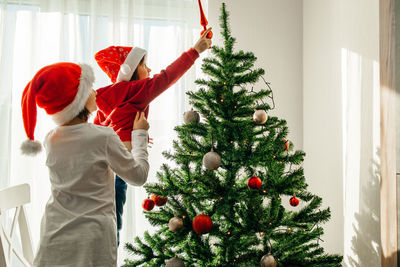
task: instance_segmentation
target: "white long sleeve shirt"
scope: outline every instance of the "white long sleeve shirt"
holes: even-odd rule
[[[117,253],[114,176],[114,172],[131,185],[140,186],[146,182],[149,169],[147,147],[148,142],[147,131],[143,130],[132,131],[132,152],[128,151],[112,128],[99,126],[89,123],[83,123],[70,126],[60,126],[49,132],[44,141],[47,157],[46,165],[49,169],[51,188],[51,195],[46,207],[41,224],[40,244],[34,262],[34,267],[114,267],[117,263]]]

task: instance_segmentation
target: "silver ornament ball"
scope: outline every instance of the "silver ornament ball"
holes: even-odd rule
[[[184,262],[179,258],[175,257],[167,261],[166,266],[167,267],[185,267],[185,266]]]
[[[181,218],[174,216],[176,217],[171,218],[169,221],[169,229],[173,232],[178,232],[183,226],[183,222]]]
[[[191,123],[199,123],[200,121],[200,117],[199,113],[195,111],[193,109],[184,113],[184,121],[186,124]]]
[[[271,254],[268,254],[263,256],[260,263],[261,267],[276,267],[277,265],[277,264],[274,258]]]
[[[209,170],[216,170],[221,164],[221,158],[218,153],[214,152],[215,151],[211,151],[204,155],[203,160],[203,165]]]
[[[267,113],[263,110],[256,110],[253,115],[253,120],[258,124],[263,124],[267,121],[268,117]]]

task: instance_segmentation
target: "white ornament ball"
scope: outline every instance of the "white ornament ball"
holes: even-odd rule
[[[260,263],[261,267],[276,267],[277,265],[277,264],[274,258],[271,254],[268,254],[263,256]]]
[[[186,124],[191,123],[199,123],[200,121],[200,117],[199,113],[195,111],[193,109],[184,113],[184,121]]]
[[[221,158],[218,153],[214,152],[215,151],[211,151],[204,155],[203,160],[203,165],[209,170],[216,170],[221,164]]]
[[[183,222],[181,218],[174,216],[176,217],[171,218],[169,221],[169,229],[173,232],[178,232],[183,226]]]
[[[129,74],[131,71],[131,69],[129,65],[127,64],[122,64],[120,67],[120,72],[125,75]]]
[[[184,262],[179,258],[175,257],[167,261],[166,266],[167,267],[185,267],[185,266]]]
[[[267,113],[263,110],[256,110],[253,115],[253,120],[258,124],[263,124],[267,121],[268,117]]]

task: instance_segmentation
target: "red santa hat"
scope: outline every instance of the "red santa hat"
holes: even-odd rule
[[[95,59],[100,67],[111,79],[112,83],[123,81],[129,81],[140,62],[147,52],[144,49],[137,47],[110,46],[108,48],[101,50],[95,54]]]
[[[34,155],[41,151],[41,144],[33,138],[37,119],[37,106],[42,108],[50,115],[57,125],[61,125],[70,121],[78,115],[84,108],[88,98],[92,91],[92,87],[94,80],[94,76],[92,68],[88,65],[84,64],[76,64],[63,62],[49,65],[39,70],[33,78],[24,89],[21,102],[24,127],[28,140],[24,141],[21,148],[23,154]]]

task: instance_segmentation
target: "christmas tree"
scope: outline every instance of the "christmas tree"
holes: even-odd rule
[[[204,59],[202,70],[209,78],[196,80],[199,90],[188,93],[193,109],[184,114],[185,125],[175,127],[179,140],[173,141],[173,151],[164,153],[165,157],[176,162],[177,167],[173,168],[164,164],[158,174],[158,182],[144,186],[151,197],[142,202],[147,218],[152,225],[160,227],[158,231],[152,235],[145,231],[144,240],[136,237],[134,244],[128,243],[124,247],[136,256],[135,260],[126,259],[124,266],[246,266],[285,266],[341,266],[342,257],[337,255],[327,255],[319,244],[323,229],[320,225],[330,219],[330,209],[319,209],[323,199],[307,191],[307,186],[301,165],[305,156],[304,151],[294,150],[293,144],[287,140],[288,129],[285,120],[267,114],[274,106],[272,91],[268,83],[264,80],[265,88],[255,91],[251,88],[264,74],[264,69],[253,69],[256,58],[253,53],[233,50],[235,39],[231,36],[226,8],[223,3],[220,21],[224,43],[223,47],[212,46],[212,57]],[[285,197],[293,208],[283,203]],[[301,207],[296,207],[302,201]],[[203,119],[200,123],[200,114]]]

